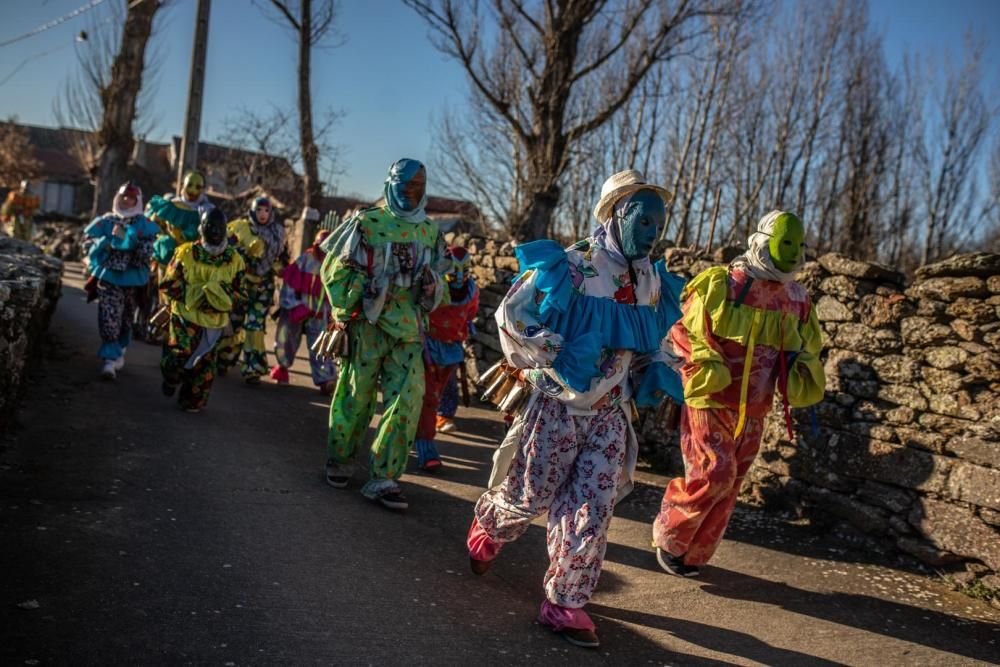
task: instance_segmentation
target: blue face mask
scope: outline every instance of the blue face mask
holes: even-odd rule
[[[386,198],[391,207],[401,211],[412,211],[419,208],[425,197],[426,183],[426,172],[422,163],[414,159],[403,158],[392,165],[386,182],[385,191]]]
[[[666,220],[666,211],[664,202],[656,192],[649,190],[640,190],[633,194],[622,210],[615,210],[613,224],[618,235],[623,255],[630,260],[640,259],[649,255],[661,232]]]

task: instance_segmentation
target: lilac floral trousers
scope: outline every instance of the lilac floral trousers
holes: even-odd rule
[[[518,450],[505,479],[499,487],[482,495],[475,508],[476,519],[490,538],[499,543],[514,541],[524,533],[534,518],[548,512],[547,546],[550,563],[544,578],[545,595],[550,602],[564,607],[581,608],[588,602],[598,582],[607,545],[607,531],[612,515],[624,462],[628,435],[628,417],[620,406],[608,407],[588,416],[570,416],[563,402],[540,395],[523,417],[525,423]]]

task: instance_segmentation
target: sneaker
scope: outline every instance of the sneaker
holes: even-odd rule
[[[427,472],[436,472],[442,467],[442,463],[440,459],[430,459],[422,464],[420,467],[423,470]]]
[[[245,384],[252,386],[256,386],[261,384],[261,380],[259,376],[251,376],[244,378]]]
[[[276,364],[270,371],[270,376],[278,385],[289,385],[289,373],[288,368]]]
[[[586,648],[598,648],[600,645],[600,640],[594,630],[580,629],[572,629],[568,628],[560,631],[560,634],[573,645]]]
[[[351,477],[349,471],[332,459],[328,459],[326,463],[326,480],[329,485],[335,488],[343,488],[347,487]]]
[[[186,413],[196,414],[201,412],[201,408],[193,407],[185,407],[187,408],[183,408]]]
[[[453,419],[439,415],[436,419],[436,431],[443,433],[447,433],[455,431],[457,427]]]
[[[685,564],[683,556],[675,556],[668,553],[657,547],[656,551],[657,561],[663,570],[672,575],[682,577],[696,577],[700,575],[699,567]]]
[[[110,380],[116,380],[116,375],[115,360],[110,360],[105,360],[105,361],[101,370],[100,374],[103,379]]]
[[[124,367],[125,363],[125,352],[123,351],[121,356],[118,359],[114,360],[114,367],[116,371],[120,371]]]
[[[404,510],[408,508],[408,501],[400,490],[394,490],[396,491],[391,491],[378,497],[378,501],[385,507],[396,510]]]
[[[491,567],[495,559],[487,560],[479,560],[470,556],[469,560],[470,562],[470,568],[473,573],[478,576],[484,575]]]
[[[322,384],[319,388],[320,393],[325,396],[332,396],[336,388],[337,382],[336,380],[331,380]]]
[[[164,396],[170,397],[174,396],[177,390],[177,385],[168,384],[165,380],[161,385],[161,390]]]

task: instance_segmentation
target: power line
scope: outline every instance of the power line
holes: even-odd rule
[[[0,42],[0,48],[4,47],[53,28],[102,4],[106,0],[90,0],[90,2],[63,16],[59,17],[41,25],[30,31],[19,36]]]

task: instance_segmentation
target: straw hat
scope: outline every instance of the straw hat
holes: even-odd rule
[[[639,170],[631,169],[614,174],[606,180],[602,186],[600,199],[594,209],[594,214],[598,221],[604,223],[609,217],[613,206],[620,198],[642,189],[649,189],[655,191],[667,204],[671,199],[670,193],[662,187],[647,183],[643,174]]]

